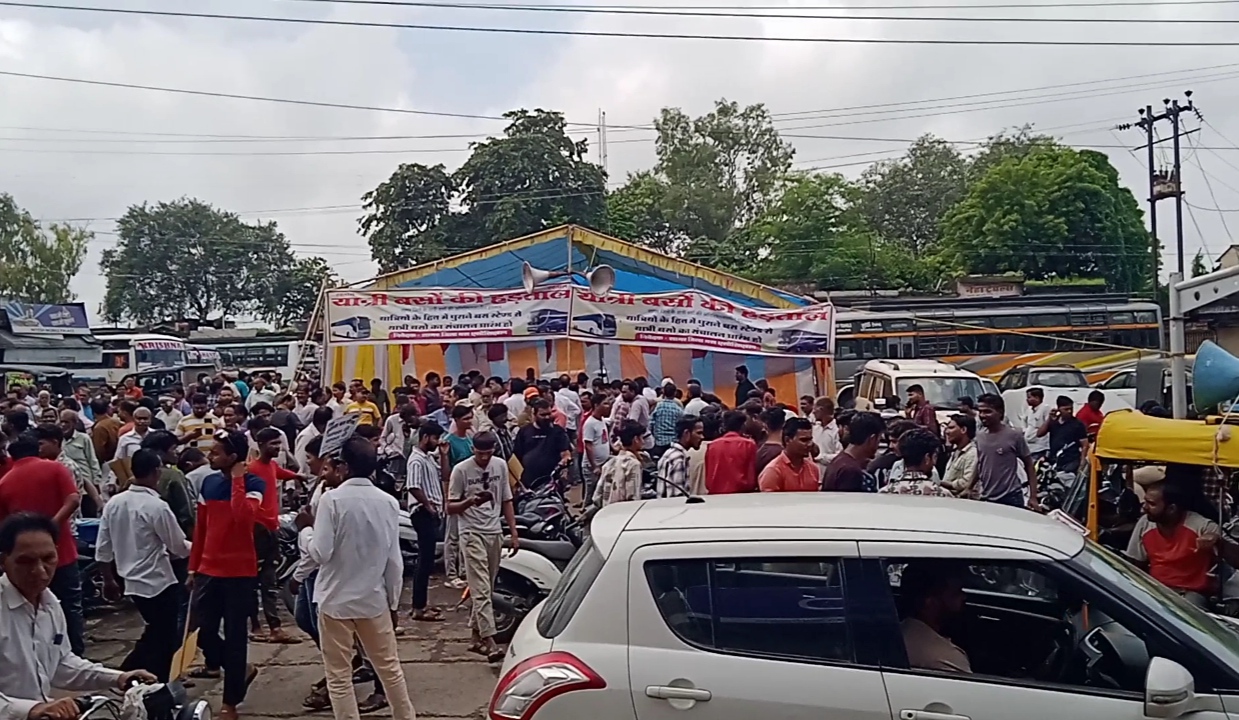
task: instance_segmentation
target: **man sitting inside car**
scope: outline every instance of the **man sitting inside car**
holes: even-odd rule
[[[955,673],[972,673],[967,654],[947,637],[946,631],[962,616],[966,604],[960,568],[948,563],[923,561],[908,564],[901,574],[900,595],[906,612],[901,628],[910,668]]]

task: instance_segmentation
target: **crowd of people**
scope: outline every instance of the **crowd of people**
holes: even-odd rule
[[[942,424],[918,385],[910,386],[905,411],[894,417],[837,407],[830,397],[779,398],[774,389],[739,366],[735,398],[721,399],[695,381],[568,377],[486,377],[475,371],[450,379],[433,372],[388,390],[379,379],[322,386],[307,379],[287,384],[276,374],[217,376],[153,399],[131,384],[100,392],[84,386],[67,398],[14,387],[5,402],[0,449],[0,550],[6,570],[0,593],[23,576],[10,569],[15,563],[34,562],[36,583],[16,590],[36,615],[50,605],[49,641],[79,657],[85,648],[75,530],[87,519],[98,518],[96,560],[104,566],[105,595],[130,597],[146,627],[121,669],[165,680],[188,623],[197,627],[204,660],[189,679],[223,678],[222,718],[234,717],[257,671],[248,661],[249,642],[300,642],[282,623],[275,570],[279,557],[275,536],[282,513],[296,513],[300,558],[292,576],[296,623],[321,649],[325,675],[305,700],[306,709],[333,709],[339,719],[389,706],[399,720],[414,718],[396,647],[404,570],[399,544],[399,516],[407,514],[417,535],[419,558],[412,579],[412,620],[436,623],[444,615],[428,601],[438,535],[444,535],[444,583],[471,596],[472,652],[501,661],[490,599],[503,545],[520,548],[512,501],[517,490],[581,485],[580,507],[586,511],[640,498],[751,492],[869,492],[946,496],[1037,508],[1035,458],[1081,440],[1069,401],[1044,412],[1042,396],[1029,393],[1029,422],[1023,430],[1008,426],[1002,397],[988,394],[966,402]],[[357,415],[356,433],[332,453],[323,452],[324,433],[333,418]],[[0,704],[39,700],[30,682],[0,678]],[[46,535],[35,561],[19,552],[29,533]],[[374,693],[358,704],[352,684],[374,680]]]

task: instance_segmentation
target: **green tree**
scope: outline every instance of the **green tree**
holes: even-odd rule
[[[969,162],[951,143],[926,134],[913,143],[901,159],[876,163],[861,174],[859,208],[868,225],[884,242],[904,246],[914,259],[934,254],[937,245],[941,218],[965,195],[969,174]]]
[[[694,120],[678,108],[665,108],[655,121],[657,162],[653,172],[667,187],[660,204],[670,230],[687,238],[686,254],[691,260],[731,270],[743,269],[750,262],[757,247],[746,246],[746,234],[738,234],[778,200],[785,186],[795,149],[780,137],[765,106],[758,104],[741,108],[738,103],[719,99],[713,111]]]
[[[1147,250],[1149,237],[1143,225],[1140,207],[1131,192],[1119,184],[1118,174],[1104,154],[1056,146],[1002,161],[974,183],[963,200],[946,214],[942,222],[942,261],[956,272],[990,274],[1016,271],[1031,279],[1076,278],[1104,278],[1109,288],[1119,292],[1137,291],[1147,280]]]
[[[904,246],[884,241],[868,228],[856,204],[860,190],[840,175],[798,173],[790,176],[784,194],[761,217],[741,234],[757,236],[748,245],[760,247],[758,262],[750,257],[751,276],[769,282],[813,282],[823,289],[844,290],[911,287],[922,288],[932,285],[933,268],[928,262],[914,260]]]
[[[451,175],[442,165],[430,167],[416,164],[401,165],[389,179],[363,196],[365,214],[359,221],[361,232],[367,237],[375,260],[386,273],[569,222],[602,228],[606,220],[605,174],[599,166],[587,160],[588,143],[569,138],[562,113],[540,110],[517,110],[504,115],[510,121],[503,136],[474,144],[469,159]]]
[[[428,166],[413,163],[400,165],[390,178],[362,197],[365,214],[359,221],[361,233],[367,238],[373,258],[383,273],[392,272],[442,257],[445,253],[445,241],[440,232],[440,223],[452,213],[451,204],[456,191],[454,181],[443,165]]]
[[[1209,272],[1203,254],[1203,250],[1198,250],[1192,260],[1190,270],[1190,277],[1195,278],[1206,274]]]
[[[617,237],[632,241],[663,253],[675,254],[683,250],[688,237],[674,226],[666,211],[668,184],[651,171],[642,171],[630,175],[625,185],[607,195],[607,231]]]
[[[87,243],[95,236],[87,230],[60,224],[51,224],[45,229],[26,211],[20,208],[9,194],[0,193],[0,298],[39,304],[58,304],[72,301],[75,295],[70,288],[70,282],[80,269],[87,250]]]
[[[1039,150],[1056,149],[1062,146],[1056,139],[1048,135],[1035,133],[1032,125],[1027,124],[1011,130],[1005,130],[989,137],[978,152],[969,159],[968,168],[969,181],[974,181],[984,176],[989,169],[1010,158],[1021,158]]]
[[[180,200],[131,206],[117,223],[119,239],[117,246],[104,252],[101,265],[108,281],[103,313],[108,320],[146,324],[182,318],[213,320],[241,315],[270,316],[279,303],[277,289],[294,260],[288,243],[274,222],[247,224],[236,215],[195,199]]]
[[[315,256],[296,259],[289,270],[278,279],[274,291],[274,302],[270,303],[263,314],[265,319],[278,327],[292,326],[309,319],[315,307],[322,289],[340,285],[340,279],[323,258]]]
[[[533,111],[521,110],[505,113],[510,122],[503,137],[474,144],[470,157],[454,174],[465,211],[465,229],[472,231],[470,247],[478,247],[567,223],[603,227],[606,215],[606,177],[600,166],[587,160],[588,145],[585,140],[575,141],[567,135],[566,124],[562,113],[538,109]]]

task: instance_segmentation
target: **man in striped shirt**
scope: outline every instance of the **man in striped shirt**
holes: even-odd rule
[[[412,592],[413,620],[442,621],[442,615],[437,608],[427,608],[428,585],[434,566],[437,537],[444,513],[444,497],[439,456],[439,449],[445,430],[434,420],[424,420],[419,428],[417,444],[411,448],[408,459],[406,484],[409,494],[408,504],[412,523],[418,539],[418,561]]]
[[[660,458],[657,467],[657,489],[659,497],[675,497],[688,495],[690,483],[688,468],[688,451],[698,448],[703,440],[704,433],[702,420],[695,416],[682,416],[675,424],[675,440]]]
[[[214,445],[216,432],[223,424],[221,420],[208,413],[208,397],[202,393],[196,393],[191,400],[191,414],[183,417],[174,430],[180,445],[206,451]]]

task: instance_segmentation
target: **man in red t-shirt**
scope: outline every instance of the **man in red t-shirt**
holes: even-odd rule
[[[1104,413],[1100,410],[1105,401],[1105,394],[1099,390],[1093,390],[1089,395],[1086,404],[1075,413],[1076,417],[1084,424],[1088,435],[1092,436],[1096,435],[1104,419]]]
[[[75,536],[69,522],[80,505],[81,497],[71,472],[59,462],[39,458],[39,440],[33,431],[25,431],[9,442],[8,453],[12,460],[10,468],[0,480],[0,520],[20,512],[36,513],[52,518],[60,530],[57,544],[58,565],[49,587],[60,602],[66,617],[66,627],[71,650],[80,657],[84,651],[84,625],[81,603],[81,580],[77,564],[78,555]]]
[[[258,557],[259,567],[258,579],[262,610],[270,633],[262,635],[256,614],[250,619],[255,641],[285,644],[300,642],[282,630],[279,612],[279,589],[276,575],[279,558],[278,544],[275,533],[278,529],[281,504],[281,491],[284,481],[296,479],[300,476],[279,466],[274,459],[280,455],[282,431],[268,426],[259,431],[255,437],[258,448],[258,457],[249,462],[247,472],[264,480],[264,493],[254,531],[255,549]]]
[[[1216,523],[1187,508],[1191,505],[1189,495],[1180,485],[1172,481],[1160,481],[1146,487],[1143,502],[1144,515],[1136,524],[1125,555],[1147,570],[1151,576],[1198,607],[1206,607],[1208,597],[1215,588],[1209,572],[1223,554],[1229,563],[1239,559],[1239,548],[1222,540],[1220,529]]]

